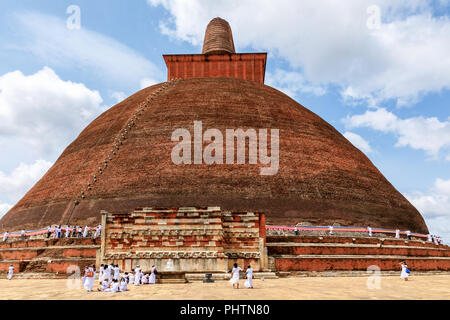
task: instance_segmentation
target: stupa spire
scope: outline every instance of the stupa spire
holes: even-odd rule
[[[204,41],[203,46],[202,54],[234,54],[235,50],[232,32],[231,28],[229,24],[226,20],[217,17],[211,20],[206,29]]]

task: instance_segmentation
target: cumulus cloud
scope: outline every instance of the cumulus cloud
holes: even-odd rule
[[[326,93],[326,89],[320,86],[316,86],[312,84],[307,82],[304,77],[301,73],[297,72],[288,71],[280,69],[276,69],[273,73],[268,72],[266,75],[266,84],[270,86],[278,88],[281,91],[290,96],[295,96],[300,93],[313,94],[317,96],[321,96]]]
[[[2,122],[0,129],[0,138],[17,139],[25,143],[35,153],[39,155],[46,155],[59,150],[73,140],[83,127],[103,110],[101,96],[97,91],[88,89],[84,84],[61,80],[52,69],[45,67],[33,75],[24,75],[21,71],[16,71],[0,76],[0,118]]]
[[[357,134],[352,132],[347,131],[343,134],[345,138],[347,138],[354,146],[358,148],[362,151],[367,154],[372,153],[373,151],[370,145],[364,138]]]
[[[53,164],[53,163],[43,160],[38,160],[30,165],[22,163],[9,174],[0,171],[0,193],[2,196],[2,201],[7,201],[13,203],[17,202],[47,171]],[[9,204],[5,203],[0,204],[0,212],[3,210],[8,209]]]
[[[143,89],[156,84],[159,82],[155,80],[150,78],[145,78],[140,81],[140,88]]]
[[[383,108],[379,108],[375,110],[368,110],[363,114],[347,117],[344,121],[347,128],[358,128],[365,127],[386,133],[391,133],[397,136],[397,141],[396,146],[401,147],[408,146],[417,150],[424,150],[428,155],[434,159],[438,158],[443,152],[447,160],[450,156],[450,120],[446,121],[441,121],[434,117],[427,118],[421,117],[415,117],[402,119]]]
[[[150,5],[164,7],[171,15],[171,19],[160,22],[160,30],[168,36],[198,45],[202,43],[206,24],[217,15],[228,20],[232,27],[237,48],[250,46],[257,50],[266,50],[286,60],[294,70],[302,73],[306,83],[313,83],[320,86],[335,85],[341,88],[344,97],[355,101],[379,103],[380,101],[394,99],[399,106],[412,104],[425,94],[450,88],[450,61],[448,53],[450,49],[450,20],[448,16],[434,16],[433,12],[436,2],[431,1],[407,0],[390,1],[386,0],[315,1],[311,0],[298,1],[278,0],[275,6],[272,0],[213,0],[147,0]],[[367,9],[374,5],[379,8],[380,16],[379,22],[370,27],[369,21],[374,19],[373,12]]]
[[[92,76],[99,77],[104,81],[113,81],[123,86],[125,84],[133,88],[138,87],[142,78],[149,77],[162,77],[161,71],[151,62],[134,50],[109,37],[83,27],[79,30],[71,30],[66,27],[66,21],[53,16],[32,12],[17,14],[18,25],[14,26],[15,30],[14,46],[10,45],[11,47],[31,53],[43,60],[46,64],[59,67],[72,66],[91,72]]]
[[[447,243],[450,243],[450,180],[436,179],[436,180],[432,188],[426,192],[414,192],[405,194],[405,196],[423,215],[432,233],[443,236]]]

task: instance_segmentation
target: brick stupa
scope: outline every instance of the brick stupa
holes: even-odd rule
[[[163,56],[168,68],[168,80],[179,79],[145,88],[106,111],[86,127],[73,143],[69,145],[50,170],[1,220],[3,230],[31,229],[56,224],[97,225],[101,220],[101,210],[128,213],[139,207],[161,207],[170,208],[194,206],[199,207],[216,206],[226,210],[264,212],[269,224],[290,224],[307,221],[316,225],[328,225],[337,222],[344,226],[367,226],[409,230],[422,233],[428,233],[423,217],[389,182],[362,152],[356,148],[327,122],[283,93],[264,84],[267,53],[236,53],[230,26],[224,20],[216,18],[208,25],[202,54],[172,55]],[[280,133],[280,164],[278,174],[271,176],[261,176],[258,165],[175,165],[171,159],[171,150],[177,143],[171,141],[171,134],[178,128],[186,128],[192,131],[194,121],[202,121],[204,128],[214,128],[224,132],[229,128],[277,128]]]

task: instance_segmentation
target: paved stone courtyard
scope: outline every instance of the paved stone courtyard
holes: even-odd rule
[[[254,280],[254,289],[233,289],[227,281],[218,281],[212,284],[204,284],[200,282],[193,282],[185,284],[166,284],[146,285],[137,287],[130,285],[130,291],[115,294],[98,292],[88,293],[79,287],[68,289],[68,280],[30,280],[14,279],[10,281],[6,280],[0,280],[0,299],[37,299],[60,300],[132,299],[139,300],[145,299],[156,300],[229,300],[256,300],[260,299],[279,300],[310,300],[323,299],[328,300],[351,299],[361,299],[365,300],[378,299],[441,299],[450,300],[450,275],[413,276],[407,282],[403,281],[397,276],[387,276],[381,277],[381,289],[368,289],[367,284],[368,277],[298,277],[262,280]],[[240,281],[242,288],[244,281]]]

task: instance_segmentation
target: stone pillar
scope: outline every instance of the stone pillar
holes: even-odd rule
[[[107,224],[106,222],[108,213],[106,211],[102,210],[101,213],[101,223],[102,227],[101,238],[100,260],[98,263],[100,264],[104,264],[105,263],[104,259],[105,255],[106,237],[107,228]]]

